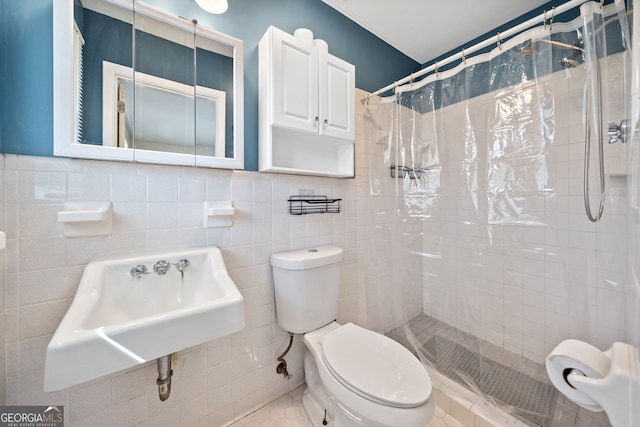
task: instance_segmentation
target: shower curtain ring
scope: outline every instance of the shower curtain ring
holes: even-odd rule
[[[547,27],[547,20],[546,15],[547,11],[545,9],[543,12],[543,24],[545,31]]]
[[[554,6],[552,9],[552,14],[550,19],[549,28],[551,31],[554,20],[556,7]]]
[[[462,59],[461,57],[462,62],[466,64],[466,58],[464,48],[462,50]]]
[[[497,40],[497,46],[501,51],[502,49],[500,37],[500,32],[497,32],[497,36],[496,34]]]
[[[602,9],[604,5],[604,0],[600,0],[600,8]]]
[[[435,71],[436,77],[439,77],[439,72],[438,63],[439,62],[435,61]]]

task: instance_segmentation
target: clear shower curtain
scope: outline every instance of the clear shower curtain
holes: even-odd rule
[[[627,234],[624,147],[605,144],[606,177],[605,218],[595,225],[586,218],[582,201],[585,119],[597,117],[586,113],[585,94],[594,88],[593,60],[601,65],[603,120],[619,121],[625,115],[626,21],[623,1],[601,8],[593,1],[582,7],[580,19],[533,29],[498,45],[490,52],[467,59],[452,70],[441,71],[397,89],[394,99],[371,98],[364,107],[365,126],[364,141],[369,151],[367,211],[371,219],[370,266],[365,273],[367,326],[382,331],[408,346],[432,371],[436,386],[443,386],[445,376],[475,392],[483,401],[499,407],[530,425],[583,424],[593,416],[572,406],[549,385],[542,365],[545,355],[564,338],[579,338],[605,349],[626,336],[624,282]],[[606,135],[606,127],[592,124],[592,135]],[[590,180],[597,179],[592,164]],[[594,205],[601,195],[591,194]],[[590,188],[600,190],[596,180]]]

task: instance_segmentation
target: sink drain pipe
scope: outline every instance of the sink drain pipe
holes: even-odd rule
[[[158,377],[156,382],[158,386],[159,397],[161,401],[166,401],[169,397],[171,390],[171,378],[173,374],[171,367],[171,355],[167,355],[157,359],[157,363]]]

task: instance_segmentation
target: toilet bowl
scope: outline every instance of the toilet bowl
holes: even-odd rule
[[[314,427],[328,426],[343,427],[361,426],[372,427],[424,427],[432,417],[435,409],[430,378],[425,368],[409,350],[386,336],[349,323],[341,325],[336,322],[339,295],[342,249],[333,245],[271,255],[273,269],[277,322],[287,332],[304,334],[303,341],[307,348],[304,359],[304,369],[307,386],[303,396],[303,405]]]
[[[343,325],[333,322],[328,325],[305,334],[303,340],[308,350],[305,355],[304,368],[307,387],[303,395],[303,405],[314,427],[326,425],[343,427],[360,426],[374,427],[397,426],[400,419],[402,426],[425,426],[433,416],[435,407],[430,379],[423,365],[404,347],[387,337],[349,323]]]

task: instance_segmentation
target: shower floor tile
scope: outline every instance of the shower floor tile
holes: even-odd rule
[[[464,332],[422,313],[387,335],[404,345],[415,354],[419,351],[423,359],[427,359],[437,371],[469,389],[479,389],[485,398],[528,425],[544,427],[606,427],[611,425],[604,413],[594,413],[578,406],[556,390],[549,381],[544,366]],[[413,345],[409,344],[408,335],[412,336]]]

